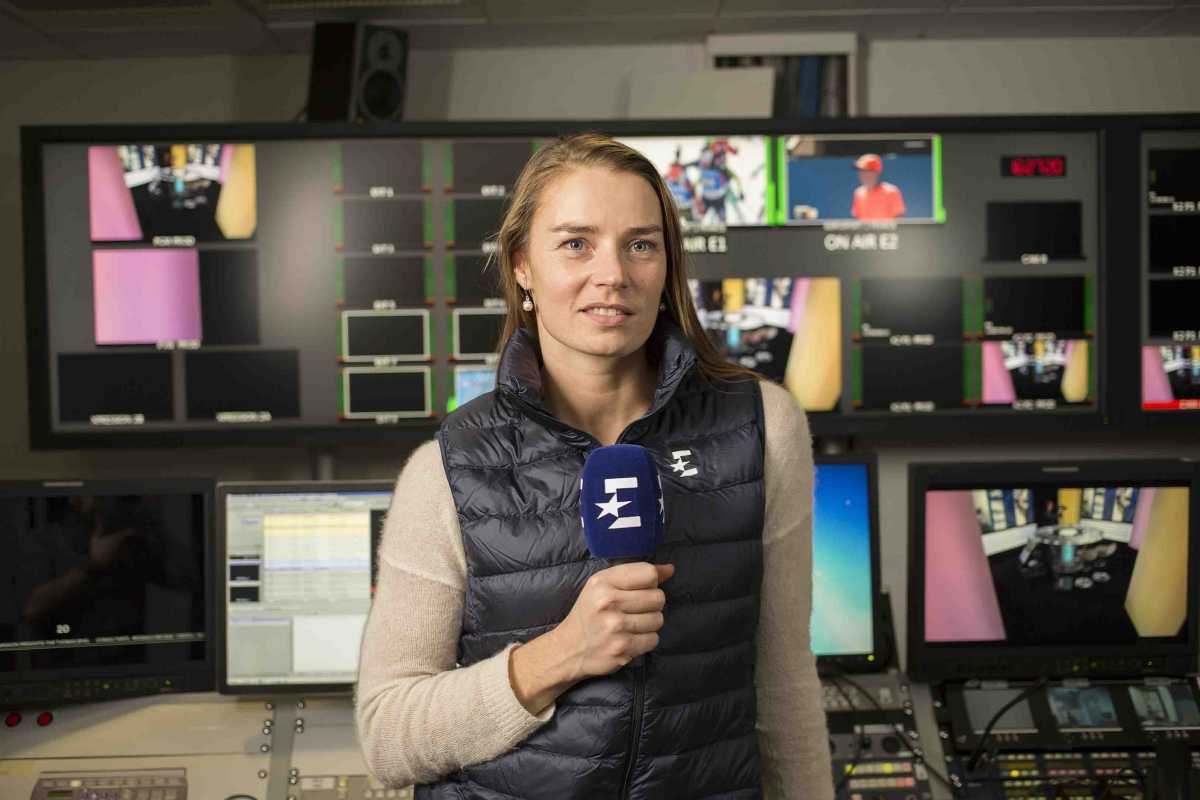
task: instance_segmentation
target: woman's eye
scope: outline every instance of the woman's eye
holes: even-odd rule
[[[631,248],[634,252],[641,253],[648,253],[653,251],[656,247],[655,243],[647,240],[636,240],[631,244]]]
[[[584,240],[577,238],[566,241],[563,246],[570,250],[580,251],[584,249]]]

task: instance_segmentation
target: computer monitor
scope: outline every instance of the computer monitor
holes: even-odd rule
[[[908,669],[915,679],[1125,677],[1186,674],[1194,671],[1197,653],[1195,548],[1188,546],[1197,533],[1200,490],[1195,465],[1181,460],[1120,462],[919,464],[910,467],[910,540],[908,610]]]
[[[220,600],[218,682],[222,694],[249,694],[348,691],[357,679],[359,647],[375,584],[377,544],[392,495],[392,481],[324,482],[228,483],[218,484],[218,596]]]
[[[0,483],[0,597],[0,703],[8,707],[93,701],[164,692],[210,690],[213,685],[213,610],[210,602],[212,481],[150,479],[115,481],[25,481]]]
[[[820,666],[832,665],[844,671],[857,672],[877,670],[886,666],[883,650],[884,637],[879,579],[879,546],[875,459],[871,456],[820,456],[816,458],[812,545],[813,578],[811,629],[811,646]]]

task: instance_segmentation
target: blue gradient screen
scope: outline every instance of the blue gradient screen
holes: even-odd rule
[[[818,464],[816,468],[813,529],[813,604],[811,622],[811,649],[818,656],[860,655],[874,653],[873,609],[868,470],[865,464]]]

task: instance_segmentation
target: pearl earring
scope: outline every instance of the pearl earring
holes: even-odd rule
[[[666,311],[667,307],[665,301],[664,302],[660,302],[660,304],[658,308],[659,312],[663,312]]]
[[[534,308],[534,304],[532,300],[531,296],[527,290],[525,294],[524,300],[522,304],[522,309],[526,312],[531,312]]]

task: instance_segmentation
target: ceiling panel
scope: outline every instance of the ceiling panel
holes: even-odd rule
[[[76,55],[56,42],[17,20],[0,13],[0,59],[12,60],[27,59],[62,59],[71,58]]]
[[[955,10],[981,8],[1012,11],[1017,10],[1027,10],[1031,12],[1067,9],[1074,10],[1092,9],[1098,11],[1161,9],[1170,9],[1178,4],[1172,0],[951,0],[950,6]]]
[[[868,13],[891,14],[919,11],[942,12],[946,4],[940,0],[724,0],[721,5],[721,16],[733,17],[747,15],[759,16],[776,15],[789,17],[834,15],[841,14],[855,15]]]
[[[158,30],[149,35],[143,30],[98,32],[94,31],[63,31],[56,35],[56,39],[72,50],[87,58],[109,58],[207,55],[218,54],[249,55],[278,52],[278,48],[268,32],[261,28],[246,27],[242,30],[230,30],[225,28]]]
[[[330,3],[264,2],[260,1],[255,5],[263,19],[272,22],[312,22],[323,21],[392,20],[415,24],[427,24],[441,22],[486,21],[487,17],[481,0],[435,0],[431,2],[410,3],[364,4],[350,2],[340,3]]]
[[[414,49],[426,49],[557,46],[589,46],[681,42],[699,43],[715,29],[711,21],[683,19],[668,21],[650,19],[632,23],[611,23],[603,25],[552,22],[466,26],[434,26],[410,29],[410,46]]]
[[[7,0],[9,5],[22,12],[44,12],[119,13],[130,9],[147,10],[167,10],[183,8],[202,9],[211,6],[210,0],[119,0],[112,2],[105,0]]]
[[[485,0],[485,6],[489,19],[496,22],[530,20],[577,20],[620,17],[635,15],[642,18],[656,18],[681,16],[694,17],[715,17],[721,0],[578,0],[568,3],[557,0]]]
[[[1139,32],[1146,35],[1161,36],[1195,36],[1200,35],[1200,7],[1186,7],[1163,15],[1148,24]],[[1185,78],[1180,76],[1181,81]]]

